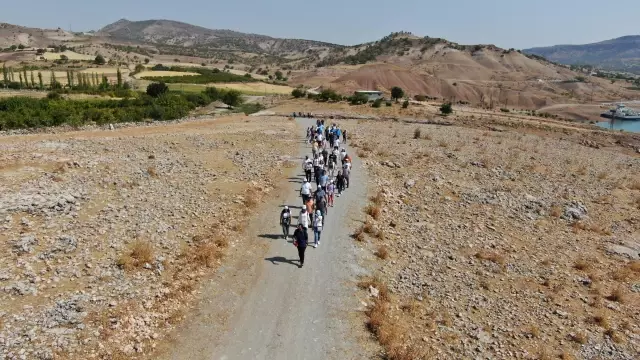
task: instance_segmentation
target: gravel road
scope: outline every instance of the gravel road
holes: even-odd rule
[[[250,229],[249,248],[242,249],[241,260],[227,266],[203,289],[203,299],[191,318],[175,337],[175,341],[167,347],[167,359],[214,359],[219,360],[246,359],[363,359],[365,351],[360,347],[358,338],[365,338],[361,323],[352,320],[359,315],[354,311],[361,305],[356,296],[355,279],[365,271],[357,265],[357,253],[361,251],[350,238],[351,223],[362,219],[361,207],[366,201],[366,180],[354,151],[348,151],[355,160],[351,177],[352,187],[336,200],[336,206],[329,209],[320,247],[307,249],[304,268],[298,268],[298,252],[291,242],[282,238],[278,218],[282,206],[290,205],[296,225],[301,203],[298,193],[302,177],[299,168],[294,169],[282,198],[272,204]],[[314,122],[310,119],[297,119],[300,134]],[[312,151],[300,138],[300,160]]]

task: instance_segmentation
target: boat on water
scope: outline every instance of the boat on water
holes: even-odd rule
[[[615,109],[612,109],[606,112],[601,114],[601,117],[617,120],[640,120],[640,113],[639,113],[628,108],[623,104],[618,104]]]

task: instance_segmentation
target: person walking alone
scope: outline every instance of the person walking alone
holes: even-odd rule
[[[305,252],[308,242],[308,235],[307,230],[303,228],[302,224],[299,224],[293,235],[294,241],[294,246],[296,246],[298,250],[299,258],[300,263],[299,268],[303,268],[305,257]]]
[[[341,171],[339,171],[337,176],[336,177],[336,188],[338,193],[337,197],[338,196],[339,198],[344,190],[345,182],[345,178]]]
[[[320,244],[320,239],[323,226],[324,217],[322,215],[320,210],[317,210],[314,219],[313,223],[314,237],[314,248],[317,248]]]
[[[311,159],[310,160],[308,156],[307,155],[303,163],[303,169],[305,173],[305,177],[307,182],[311,182],[311,179],[313,167],[313,163]]]
[[[291,212],[288,206],[285,206],[280,215],[280,223],[282,227],[284,239],[287,240],[289,236],[289,230],[291,222]]]

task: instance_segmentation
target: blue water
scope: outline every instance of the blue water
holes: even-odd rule
[[[640,121],[630,121],[614,120],[611,122],[606,121],[604,122],[600,122],[596,123],[597,126],[608,129],[612,129],[617,131],[622,130],[630,132],[640,132]]]

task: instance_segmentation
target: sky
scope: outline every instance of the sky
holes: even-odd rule
[[[213,29],[228,29],[277,37],[311,39],[346,45],[350,45],[377,40],[395,31],[408,31],[420,36],[439,37],[462,44],[492,44],[505,48],[524,48],[562,44],[581,44],[611,39],[619,36],[640,34],[640,0],[609,0],[605,2],[593,0],[459,0],[455,1],[407,0],[400,1],[380,0],[359,1],[347,0],[308,1],[304,0],[250,0],[238,1],[180,0],[128,1],[120,0],[101,1],[79,0],[30,0],[12,2],[12,6],[5,6],[0,13],[0,22],[32,27],[71,29],[75,31],[95,30],[123,18],[130,20],[165,19],[180,21]]]

